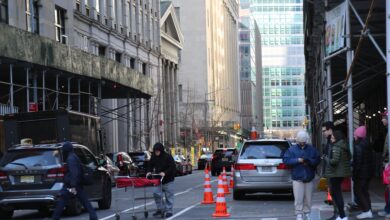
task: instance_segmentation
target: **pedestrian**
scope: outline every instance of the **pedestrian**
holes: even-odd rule
[[[153,173],[158,174],[163,177],[162,184],[161,188],[160,186],[155,187],[154,192],[154,197],[157,208],[157,211],[152,216],[157,216],[161,215],[167,217],[171,217],[173,214],[174,192],[173,193],[174,185],[174,181],[176,170],[176,166],[173,157],[169,154],[165,152],[163,144],[157,142],[153,147],[153,153],[151,159],[149,163],[147,176],[149,176]],[[164,194],[165,196],[165,203],[164,200]]]
[[[369,184],[373,174],[373,152],[370,146],[366,137],[367,133],[365,126],[359,126],[354,132],[354,137],[355,143],[354,143],[353,166],[353,184],[357,202],[363,212],[357,216],[357,220],[358,219],[374,218],[371,210],[371,202],[369,192]]]
[[[335,128],[333,122],[329,121],[327,121],[322,124],[322,134],[323,136],[326,140],[326,144],[323,150],[323,153],[321,158],[324,158],[331,154],[331,144],[332,146],[331,137]],[[325,201],[327,202],[331,202],[333,206],[333,216],[325,220],[335,220],[338,216],[339,215],[337,207],[335,203],[331,201]],[[322,176],[324,176],[325,170],[325,169],[327,165],[325,160],[322,160]],[[330,183],[329,179],[327,179],[328,185],[328,191],[330,191]]]
[[[302,219],[310,220],[311,206],[312,202],[313,186],[313,180],[315,175],[316,168],[320,162],[320,158],[319,153],[317,149],[311,145],[307,143],[309,140],[309,134],[305,131],[300,131],[297,133],[296,140],[297,144],[288,149],[284,154],[283,161],[286,165],[291,166],[292,170],[293,190],[295,201],[295,213],[297,217],[296,220],[304,220]]]
[[[341,185],[345,177],[350,177],[352,173],[350,164],[351,158],[351,154],[346,142],[344,134],[340,131],[334,131],[331,137],[332,146],[331,146],[330,155],[327,155],[323,158],[326,162],[325,173],[325,177],[329,179],[330,185],[330,189],[331,195],[337,207],[339,215],[335,220],[347,220],[347,218],[344,209],[344,201],[342,192]]]
[[[387,163],[388,165],[389,160],[389,152],[387,127],[388,127],[388,113],[386,110],[383,114],[382,112],[382,122],[383,124],[386,128],[386,135],[383,148],[383,152],[382,157],[383,161],[383,165],[385,168]],[[385,198],[386,205],[383,211],[379,211],[378,214],[378,215],[382,217],[386,217],[386,219],[390,219],[390,200]],[[389,199],[388,195],[389,196],[390,194],[389,185],[387,185],[385,191],[385,193]]]
[[[82,167],[80,160],[74,152],[72,143],[66,142],[62,145],[63,158],[66,164],[66,172],[64,178],[64,183],[63,187],[60,192],[59,199],[56,204],[52,219],[56,220],[61,218],[60,217],[66,204],[73,198],[76,197],[81,203],[88,212],[91,220],[98,220],[97,214],[89,201],[85,192],[82,185],[83,172]]]

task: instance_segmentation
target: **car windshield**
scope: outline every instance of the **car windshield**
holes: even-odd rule
[[[236,150],[234,149],[230,149],[226,150],[216,150],[214,154],[216,157],[223,158],[231,158],[232,156],[236,154]]]
[[[203,159],[208,159],[212,158],[212,154],[203,154],[203,156],[202,154],[200,158]]]
[[[129,154],[132,159],[136,162],[145,161],[146,159],[146,155],[143,153],[131,153]]]
[[[243,148],[240,158],[243,159],[281,159],[283,156],[284,152],[288,149],[289,145],[287,142],[255,142],[253,143],[246,143]]]
[[[58,150],[36,149],[29,150],[21,150],[9,151],[3,158],[0,163],[0,168],[13,169],[24,169],[37,168],[51,166],[56,166],[61,162]]]

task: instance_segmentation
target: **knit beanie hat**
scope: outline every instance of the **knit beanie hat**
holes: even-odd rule
[[[365,126],[361,126],[357,128],[354,132],[354,137],[359,138],[366,138],[367,132],[366,128]]]

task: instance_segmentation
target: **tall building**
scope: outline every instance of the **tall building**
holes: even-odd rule
[[[156,0],[127,1],[109,0],[81,0],[69,1],[65,0],[47,1],[13,1],[1,0],[0,5],[0,72],[5,73],[0,75],[0,91],[5,95],[0,98],[1,114],[12,112],[20,112],[52,110],[63,108],[99,116],[101,116],[104,136],[103,141],[107,152],[141,149],[149,145],[151,139],[149,119],[151,106],[150,99],[154,93],[153,80],[159,71],[160,43],[160,2]]]
[[[242,123],[241,127],[250,130],[254,127],[261,135],[263,132],[263,114],[262,108],[263,104],[262,89],[263,88],[262,81],[262,65],[261,42],[261,37],[257,23],[250,14],[250,4],[240,2],[240,22],[239,37],[240,41],[239,43],[241,92],[241,121]]]
[[[222,127],[231,127],[240,120],[240,96],[238,46],[238,41],[237,37],[238,29],[238,0],[220,0],[216,1],[204,0],[173,0],[174,4],[177,8],[183,34],[185,39],[184,44],[184,48],[182,52],[180,73],[178,77],[179,83],[179,98],[181,105],[181,128],[196,131],[200,131],[208,143],[218,138],[213,134],[218,132]],[[188,131],[181,131],[185,133]]]
[[[259,27],[262,39],[263,85],[263,102],[265,133],[270,136],[288,137],[292,137],[296,131],[301,127],[305,116],[304,81],[305,66],[303,32],[303,0],[271,0],[263,1],[241,0],[241,4],[249,4],[251,16],[255,19]]]

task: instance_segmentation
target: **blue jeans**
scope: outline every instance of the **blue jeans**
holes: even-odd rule
[[[158,210],[168,213],[173,213],[174,191],[173,193],[174,184],[173,182],[169,182],[169,183],[159,186],[155,187],[154,192],[154,197],[156,205]],[[164,194],[165,196],[165,202],[164,199]]]
[[[77,194],[74,196],[64,187],[60,192],[60,196],[58,201],[57,201],[55,209],[52,218],[55,220],[60,219],[62,213],[64,208],[69,201],[72,202],[72,199],[75,197],[77,198],[88,212],[90,217],[90,220],[98,220],[98,218],[94,208],[92,206],[87,197],[85,192],[82,187],[76,187]]]

